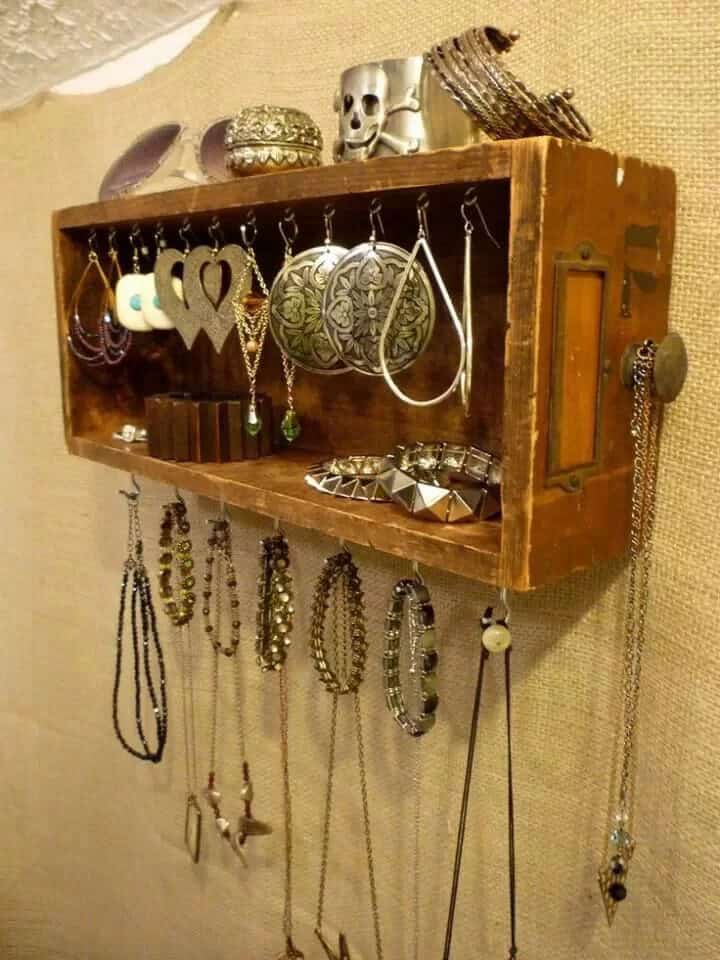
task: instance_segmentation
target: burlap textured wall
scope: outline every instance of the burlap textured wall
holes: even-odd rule
[[[3,635],[0,823],[2,827],[0,953],[3,957],[99,960],[203,960],[271,958],[281,951],[281,833],[252,850],[252,868],[244,873],[208,828],[202,865],[192,868],[182,847],[183,773],[177,696],[173,695],[168,761],[154,770],[130,760],[113,740],[110,719],[113,630],[124,533],[118,474],[67,456],[63,449],[49,236],[50,209],[91,199],[107,164],[141,129],[172,116],[196,124],[259,100],[299,104],[316,116],[332,139],[332,90],[341,67],[373,57],[408,54],[469,23],[496,20],[525,34],[513,58],[520,73],[543,88],[572,81],[602,145],[673,165],[678,173],[679,209],[672,320],[687,338],[693,366],[688,388],[666,418],[650,631],[643,685],[635,859],[629,899],[608,933],[594,880],[608,807],[608,779],[619,710],[621,566],[606,567],[516,602],[515,704],[521,957],[537,959],[710,960],[720,939],[717,734],[718,730],[718,444],[717,309],[720,293],[716,263],[719,27],[715,0],[560,3],[555,0],[385,2],[249,0],[232,22],[207,34],[176,62],[134,86],[90,99],[46,101],[0,119],[2,177],[0,366],[3,407],[1,599]],[[442,630],[441,721],[422,752],[422,959],[440,956],[472,691],[467,659],[478,657],[476,618],[489,594],[464,581],[428,572]],[[363,552],[358,555],[365,578],[374,651],[365,697],[371,792],[387,958],[411,957],[412,750],[383,710],[377,654],[385,592],[405,565]],[[333,543],[292,529],[300,602],[292,666],[291,743],[295,793],[297,940],[309,957],[319,957],[312,935],[328,708],[303,651],[311,584]],[[499,686],[495,675],[487,699],[454,956],[504,957],[507,941],[505,826]],[[345,717],[328,921],[349,931],[354,957],[372,957],[349,727]],[[246,646],[245,708],[259,813],[280,826],[276,708],[273,686],[258,675]],[[248,631],[256,540],[268,525],[238,512],[235,517]],[[208,658],[198,665],[201,768],[207,752]],[[152,540],[165,489],[145,483],[143,517]],[[228,806],[237,795],[237,772],[223,770]]]

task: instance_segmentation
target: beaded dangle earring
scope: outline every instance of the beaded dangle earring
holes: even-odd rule
[[[91,230],[88,240],[88,262],[76,286],[69,303],[67,322],[68,331],[67,338],[68,345],[74,356],[89,366],[115,366],[125,359],[132,343],[132,334],[117,324],[115,316],[115,299],[112,286],[112,278],[121,275],[113,231],[109,239],[110,270],[106,275],[98,258],[96,232]],[[84,327],[80,315],[82,293],[92,271],[96,271],[102,285],[102,293],[96,330],[91,332]]]
[[[247,256],[245,269],[232,301],[243,360],[249,383],[249,404],[245,422],[246,432],[251,436],[257,436],[263,428],[262,420],[257,411],[256,395],[257,391],[257,379],[264,345],[269,323],[269,307],[268,302],[269,292],[257,262],[254,247],[257,236],[257,228],[254,214],[251,214],[241,228],[241,233]],[[253,277],[257,282],[261,292],[259,297],[251,292]],[[252,297],[255,302],[251,307],[247,301]]]
[[[139,510],[140,487],[132,476],[134,492],[119,491],[128,502],[128,553],[123,567],[116,644],[116,661],[112,711],[114,729],[119,742],[128,753],[138,759],[157,763],[161,761],[167,738],[167,700],[164,658],[159,638],[149,579],[145,565]],[[132,585],[130,602],[134,689],[133,699],[136,731],[140,742],[140,747],[131,745],[121,728],[119,702],[121,691],[126,606],[128,585]],[[152,714],[156,730],[155,745],[151,746],[146,733],[143,706],[143,678],[149,709],[144,712]],[[158,678],[152,677],[155,668]]]

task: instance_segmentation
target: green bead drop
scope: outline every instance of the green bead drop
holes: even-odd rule
[[[281,430],[286,440],[291,443],[299,437],[301,433],[301,426],[299,418],[294,410],[288,409],[285,412],[281,422]]]

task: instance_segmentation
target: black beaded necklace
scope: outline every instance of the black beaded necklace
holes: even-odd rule
[[[114,729],[119,742],[126,751],[138,759],[157,763],[161,761],[167,738],[167,698],[164,660],[159,638],[149,579],[144,563],[142,537],[139,514],[139,487],[133,476],[134,493],[121,492],[128,500],[128,554],[124,564],[121,585],[117,634],[116,661],[112,708]],[[132,589],[130,612],[133,660],[135,726],[142,748],[132,747],[121,730],[118,709],[121,684],[127,593],[129,583]],[[145,732],[142,707],[143,673],[156,727],[156,748],[151,748]],[[151,658],[151,643],[157,663],[158,679],[154,681]],[[138,638],[138,618],[143,640]],[[140,665],[142,644],[142,674]]]

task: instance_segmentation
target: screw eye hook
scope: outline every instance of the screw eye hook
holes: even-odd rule
[[[164,229],[164,225],[162,221],[158,221],[155,228],[154,235],[154,239],[156,247],[156,251],[158,254],[164,250],[167,246],[167,242],[165,238]]]
[[[419,234],[429,239],[429,229],[427,212],[429,208],[429,196],[425,190],[419,195],[416,204]]]
[[[212,220],[208,229],[209,236],[213,244],[213,255],[218,253],[220,246],[223,241],[223,234],[220,222],[217,216],[213,216]]]
[[[125,496],[130,501],[134,501],[138,500],[141,493],[141,489],[135,476],[134,473],[131,473],[131,482],[134,489],[131,493],[124,490],[120,490],[119,493]]]
[[[293,245],[298,235],[298,227],[294,212],[291,207],[285,209],[282,220],[278,221],[278,226],[285,245],[286,257],[291,255]]]
[[[192,233],[192,227],[189,218],[186,217],[183,221],[178,231],[180,238],[184,245],[184,255],[187,256],[191,248],[189,238]]]
[[[117,258],[118,254],[117,241],[117,230],[113,225],[108,232],[108,250],[109,256],[113,259]]]
[[[335,209],[334,205],[330,203],[326,203],[323,209],[323,216],[325,231],[325,244],[329,246],[332,242],[333,235],[332,226],[332,222],[335,215]]]
[[[492,244],[498,249],[500,249],[500,244],[492,233],[488,225],[478,199],[478,192],[477,187],[473,185],[466,190],[461,206],[461,213],[464,223],[466,233],[472,233],[474,229],[474,225],[470,216],[471,209],[475,210],[479,219],[484,232]]]
[[[371,228],[371,243],[375,243],[378,233],[384,236],[385,232],[381,215],[382,207],[382,202],[376,197],[372,199],[369,208],[369,216]]]
[[[246,218],[246,222],[241,225],[241,234],[244,246],[249,249],[253,247],[256,241],[258,233],[256,217],[255,213],[251,209]]]

